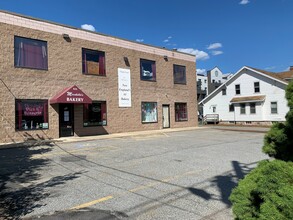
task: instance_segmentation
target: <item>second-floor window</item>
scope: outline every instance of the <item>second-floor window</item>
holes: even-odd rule
[[[255,93],[259,93],[260,91],[260,86],[259,82],[254,82],[254,91]]]
[[[82,73],[84,74],[88,74],[104,76],[106,75],[105,68],[105,52],[94,50],[84,49],[83,47],[82,52]]]
[[[156,65],[155,61],[148,60],[142,59],[140,61],[141,76],[141,80],[152,81],[156,81]]]
[[[47,42],[39,40],[31,39],[15,36],[14,41],[14,63],[15,67],[19,67],[36,69],[47,70],[48,68],[47,44]]]
[[[235,85],[235,93],[238,94],[236,95],[241,94],[240,88],[240,84],[236,84],[238,85]]]
[[[173,67],[174,83],[177,84],[186,84],[186,68],[185,66],[175,65]]]

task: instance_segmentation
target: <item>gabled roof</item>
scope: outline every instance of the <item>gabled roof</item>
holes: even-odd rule
[[[293,77],[293,70],[288,70],[290,71],[286,71],[278,73],[277,74],[279,77],[285,80],[286,79],[292,79]]]
[[[216,94],[220,92],[224,86],[230,82],[231,81],[238,77],[243,70],[249,70],[254,72],[258,74],[266,77],[277,81],[285,85],[288,85],[288,81],[286,81],[279,76],[278,75],[277,73],[270,72],[262,70],[259,69],[246,66],[244,66],[239,70],[229,79],[215,90],[205,98],[203,100],[199,102],[199,104],[203,104],[212,97]]]
[[[278,74],[280,73],[276,73],[263,70],[251,67],[248,68],[250,68],[257,71],[262,73],[268,76],[272,77],[276,79],[281,80],[285,82],[288,82],[284,80],[284,77],[280,77],[282,76]]]

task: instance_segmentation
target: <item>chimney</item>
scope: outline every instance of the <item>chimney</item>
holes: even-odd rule
[[[289,71],[293,71],[293,66],[290,66]]]

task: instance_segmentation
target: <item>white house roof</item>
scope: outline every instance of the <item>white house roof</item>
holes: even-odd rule
[[[287,85],[288,85],[288,82],[286,81],[276,73],[274,73],[258,69],[246,66],[244,66],[239,70],[229,79],[215,90],[204,99],[198,103],[203,105],[206,101],[210,100],[215,94],[219,93],[222,89],[226,87],[226,84],[229,84],[229,82],[240,76],[241,72],[244,70],[249,70],[260,75],[277,81],[282,84]]]

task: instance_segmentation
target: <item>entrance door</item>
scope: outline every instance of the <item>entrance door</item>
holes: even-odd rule
[[[163,128],[170,128],[170,116],[169,105],[163,105]]]
[[[73,116],[74,104],[59,104],[59,129],[60,137],[64,137],[73,136],[74,134],[74,118]]]

